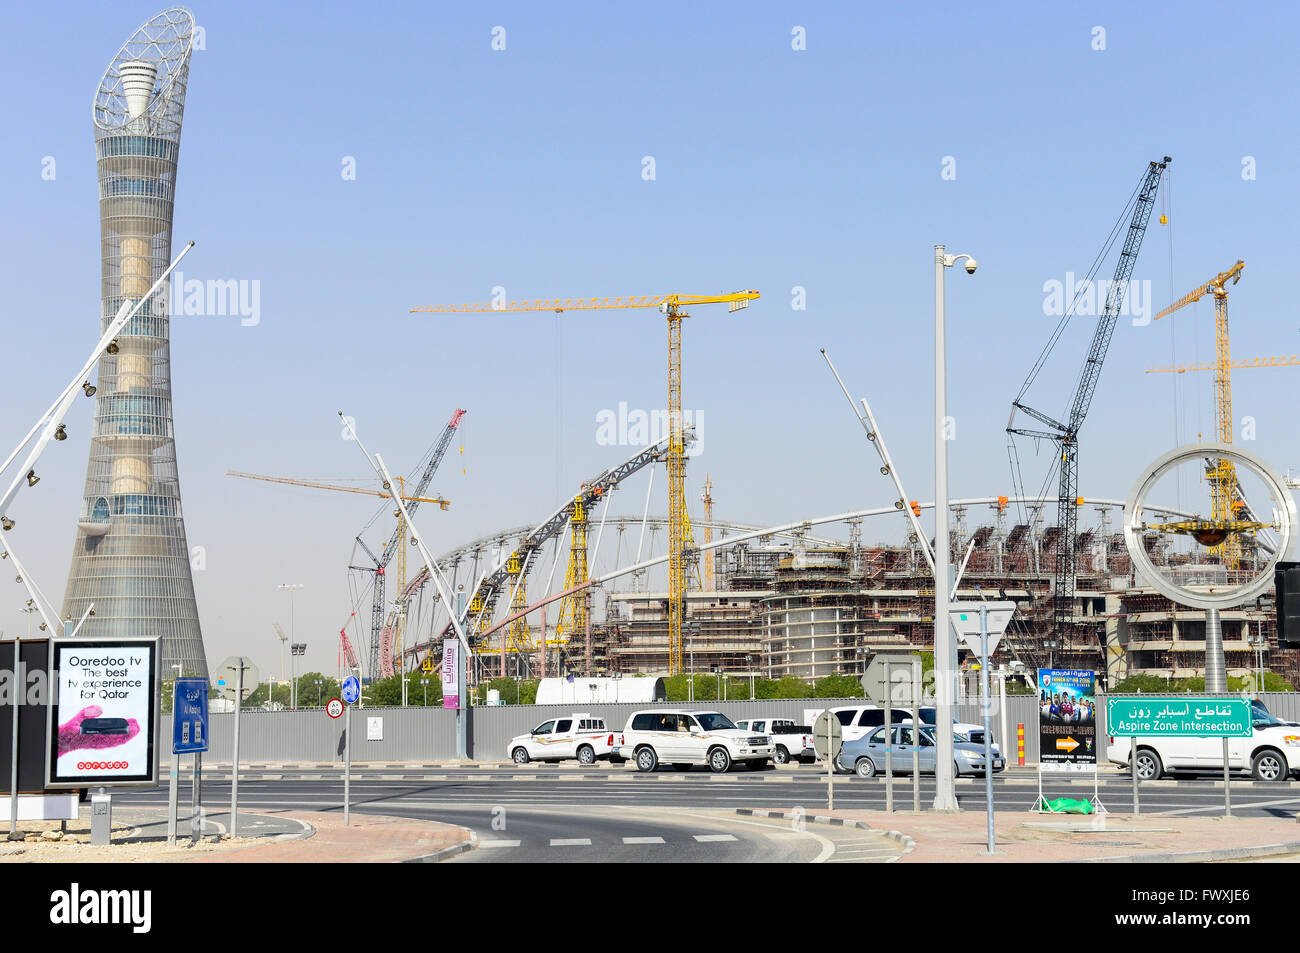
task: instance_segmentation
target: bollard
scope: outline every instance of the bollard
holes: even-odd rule
[[[1025,729],[1023,723],[1019,723],[1017,727],[1018,766],[1025,766]]]
[[[92,833],[91,842],[93,846],[108,846],[111,842],[111,796],[101,787],[97,792],[91,795],[91,809]]]

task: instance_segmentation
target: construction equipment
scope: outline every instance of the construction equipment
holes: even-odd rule
[[[1239,259],[1230,269],[1221,272],[1156,315],[1157,320],[1198,301],[1207,294],[1212,294],[1215,302],[1216,358],[1215,364],[1151,369],[1147,372],[1199,370],[1214,369],[1217,440],[1225,444],[1233,444],[1233,418],[1231,388],[1231,368],[1236,367],[1276,366],[1300,362],[1297,358],[1259,358],[1245,363],[1231,361],[1227,302],[1229,282],[1234,285],[1240,280],[1245,261]],[[1238,521],[1243,504],[1233,463],[1227,459],[1206,460],[1206,474],[1211,490],[1211,522],[1225,526]],[[1206,532],[1195,534],[1198,541],[1214,537],[1220,540],[1216,543],[1206,543],[1230,570],[1238,568],[1242,557],[1241,539],[1236,532],[1225,529],[1222,533]]]
[[[594,507],[608,498],[613,489],[642,469],[665,460],[671,440],[671,435],[635,453],[625,461],[584,482],[580,494],[567,502],[536,526],[523,532],[517,545],[494,567],[483,572],[475,584],[468,602],[468,629],[477,642],[475,650],[478,655],[501,654],[499,671],[503,678],[507,674],[507,656],[515,652],[517,661],[521,654],[531,652],[534,645],[525,619],[529,606],[525,592],[527,574],[536,556],[546,542],[560,535],[581,502],[585,519],[589,519]],[[511,595],[508,625],[501,648],[495,648],[481,640],[489,630],[497,601],[505,592]],[[437,637],[410,649],[407,653],[434,652],[443,638],[450,637],[452,627],[449,623]],[[421,572],[406,589],[412,593],[427,581],[427,572]],[[687,427],[681,436],[684,448],[694,443],[694,432]]]
[[[227,476],[291,485],[317,488],[384,498],[389,498],[389,493],[382,491],[350,486],[335,482],[310,481],[284,477],[278,477],[228,470]],[[450,500],[440,496],[433,497],[403,496],[404,501],[415,503],[426,502],[438,504],[441,510],[446,511],[450,506]]]
[[[403,545],[409,531],[399,512],[397,526],[377,558],[358,536],[356,540],[374,563],[373,569],[365,568],[374,573],[371,630],[371,643],[369,648],[370,676],[375,677],[377,671],[382,678],[393,674],[391,660],[391,633],[389,661],[387,667],[381,664],[384,641],[385,617],[387,609],[385,598],[387,564]],[[414,515],[433,476],[436,472],[466,411],[458,408],[448,422],[433,449],[412,495],[403,498],[408,514]]]
[[[562,312],[572,310],[605,310],[655,307],[667,317],[669,336],[668,365],[668,408],[670,439],[667,461],[670,503],[668,642],[669,675],[678,674],[682,669],[682,623],[685,615],[687,562],[696,555],[686,504],[684,487],[685,463],[681,393],[681,322],[690,314],[684,309],[698,305],[727,303],[731,312],[743,309],[761,296],[754,289],[720,295],[673,295],[562,299],[431,306],[412,309],[412,313]]]
[[[706,545],[713,541],[713,505],[715,501],[711,494],[712,484],[711,475],[706,473],[705,487],[701,497],[705,512],[704,541]],[[704,590],[710,592],[715,591],[714,566],[714,557],[711,552],[706,558],[704,569]]]
[[[1047,439],[1057,443],[1059,472],[1058,491],[1058,541],[1054,606],[1054,629],[1056,641],[1063,642],[1070,638],[1069,627],[1073,614],[1076,583],[1075,562],[1078,510],[1083,501],[1077,494],[1078,478],[1078,435],[1089,409],[1164,172],[1172,159],[1166,155],[1161,162],[1150,162],[1132,200],[1132,214],[1111,282],[1108,286],[1105,305],[1097,322],[1066,420],[1061,422],[1022,403],[1024,396],[1060,336],[1063,322],[1035,365],[1013,404],[1007,430],[1008,434]],[[1051,429],[1045,431],[1017,428],[1013,426],[1018,410]]]

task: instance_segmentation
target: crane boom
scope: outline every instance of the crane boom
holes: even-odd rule
[[[375,563],[371,624],[371,639],[369,649],[370,674],[372,678],[381,673],[381,652],[386,611],[386,568],[408,529],[400,517],[388,542],[377,558],[363,543],[362,545]],[[458,408],[446,425],[433,450],[412,495],[403,499],[408,501],[407,512],[413,516],[432,478],[436,472],[466,411]]]
[[[1057,642],[1065,640],[1072,615],[1076,584],[1075,553],[1079,499],[1077,495],[1078,479],[1078,435],[1090,407],[1153,207],[1164,172],[1172,158],[1166,155],[1161,162],[1150,162],[1137,191],[1131,218],[1107,294],[1104,308],[1095,328],[1066,421],[1061,423],[1017,401],[1013,402],[1012,421],[1017,409],[1051,428],[1051,433],[1023,430],[1008,426],[1008,433],[1053,438],[1059,447],[1058,522],[1054,629]]]
[[[327,482],[309,481],[291,478],[247,473],[228,469],[227,476],[291,485],[317,488],[385,498],[389,498],[389,493],[382,491],[341,485]],[[451,502],[443,497],[421,498],[410,496],[402,499],[412,502],[425,502],[438,503],[441,510],[447,510]]]

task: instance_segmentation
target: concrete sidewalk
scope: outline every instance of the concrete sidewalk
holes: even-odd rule
[[[1004,812],[995,815],[996,855],[986,853],[987,820],[984,812],[968,811],[950,814],[845,810],[817,810],[804,817],[810,822],[860,821],[879,831],[892,832],[915,841],[915,847],[899,859],[899,863],[933,862],[994,863],[1105,862],[1162,863],[1207,862],[1300,854],[1300,826],[1295,818],[1193,818],[1177,816],[1115,814],[1080,816]]]
[[[443,823],[386,816],[352,813],[350,825],[344,826],[342,814],[337,812],[261,811],[264,815],[309,825],[315,832],[307,837],[249,846],[194,858],[192,863],[403,863],[436,861],[474,847],[475,835],[468,829]]]

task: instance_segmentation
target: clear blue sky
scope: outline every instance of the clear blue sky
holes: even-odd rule
[[[245,328],[233,317],[176,317],[172,329],[176,430],[189,541],[207,554],[196,584],[210,661],[243,651],[279,674],[271,620],[289,621],[280,582],[300,582],[296,634],[310,643],[308,666],[333,669],[337,630],[349,611],[345,570],[353,536],[375,509],[361,498],[230,480],[227,468],[303,477],[365,476],[364,460],[340,435],[336,410],[355,415],[363,438],[399,471],[411,467],[456,406],[467,407],[463,456],[449,457],[433,488],[453,499],[452,511],[418,518],[436,550],[547,514],[577,483],[631,452],[595,441],[601,409],[665,407],[666,331],[657,312],[548,315],[411,316],[415,304],[488,300],[497,285],[511,298],[759,290],[764,298],[737,316],[703,307],[685,328],[685,407],[703,414],[704,453],[689,468],[690,499],[711,472],[718,517],[762,525],[888,503],[891,494],[817,351],[827,346],[855,392],[869,396],[913,497],[931,499],[931,245],[976,254],[980,272],[948,277],[953,494],[969,497],[1010,491],[1004,434],[1009,405],[1056,319],[1043,315],[1044,282],[1084,272],[1150,159],[1173,155],[1171,225],[1151,227],[1137,270],[1159,308],[1242,257],[1247,267],[1230,300],[1236,356],[1299,352],[1292,275],[1300,172],[1293,100],[1296,14],[1282,6],[1190,4],[1168,13],[1121,4],[1089,6],[715,3],[361,6],[326,1],[310,8],[229,2],[194,6],[207,48],[194,54],[180,159],[175,241],[197,240],[185,276],[260,281],[261,323]],[[5,10],[0,55],[9,118],[0,163],[0,276],[4,276],[6,442],[18,439],[93,343],[99,304],[98,224],[90,104],[101,75],[120,44],[157,5]],[[1144,461],[1213,427],[1209,376],[1143,375],[1148,365],[1213,359],[1213,307],[1210,302],[1142,328],[1122,319],[1081,444],[1083,494],[1123,497]],[[91,402],[83,401],[12,513],[31,569],[56,600],[63,590],[85,469]],[[1255,418],[1254,449],[1281,468],[1300,463],[1294,414],[1295,368],[1243,371],[1234,376],[1235,416]],[[1063,414],[1091,327],[1077,320],[1030,399]],[[21,629],[22,587],[1,581],[0,626]],[[1021,445],[1027,484],[1039,485],[1051,453]],[[639,512],[644,481],[614,502],[617,512]],[[898,536],[890,520],[865,531],[869,539]],[[793,287],[806,288],[807,310],[791,309]],[[506,50],[491,49],[495,26],[505,27]],[[656,180],[643,180],[643,156],[654,156]],[[806,50],[792,50],[793,28],[805,28]],[[355,181],[340,176],[346,156],[355,157]],[[45,156],[56,160],[54,181],[41,178]],[[956,179],[941,178],[945,156],[955,159]]]

